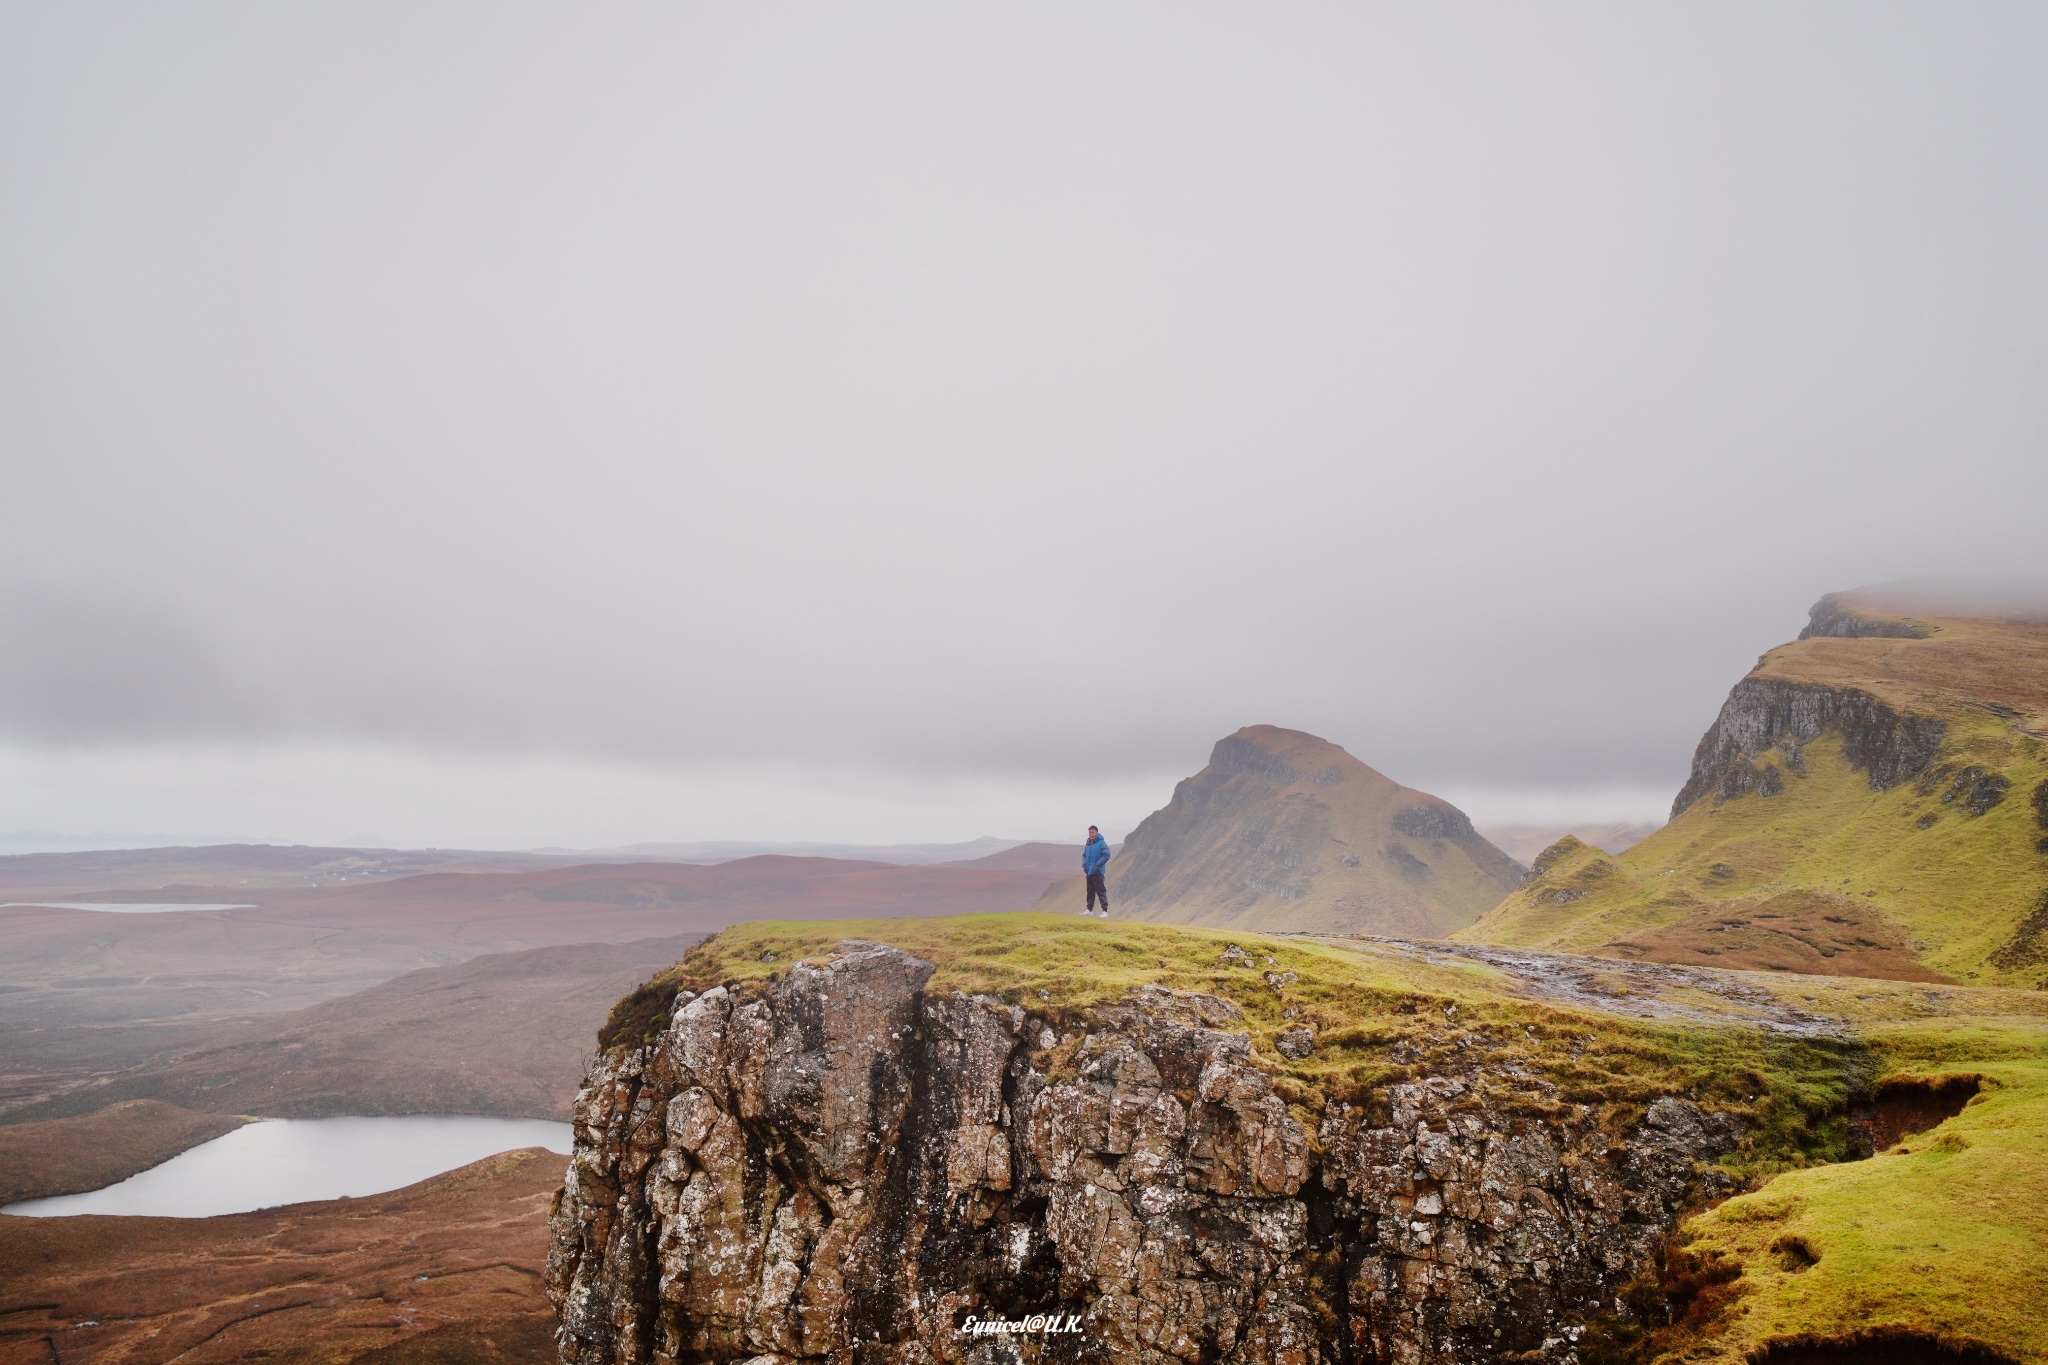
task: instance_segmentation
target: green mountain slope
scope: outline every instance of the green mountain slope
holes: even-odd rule
[[[1170,802],[1135,828],[1107,871],[1116,916],[1215,927],[1438,937],[1470,923],[1521,880],[1521,867],[1476,833],[1464,814],[1439,798],[1395,783],[1330,742],[1302,732],[1261,725],[1245,728],[1218,742],[1207,767],[1178,785]],[[1038,909],[1079,909],[1083,898],[1078,881],[1053,887]]]
[[[1568,839],[1545,851],[1529,881],[1462,934],[1462,939],[1658,961],[1914,980],[1940,979],[2031,986],[2048,982],[2048,620],[1933,611],[1872,589],[1822,599],[1801,639],[1770,651],[1736,688],[1702,742],[1668,825],[1615,858]]]

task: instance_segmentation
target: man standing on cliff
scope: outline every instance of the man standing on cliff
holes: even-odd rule
[[[1110,847],[1096,826],[1090,825],[1082,851],[1082,866],[1086,879],[1086,902],[1082,915],[1089,916],[1099,899],[1102,917],[1109,917],[1109,904],[1104,873],[1111,856]]]

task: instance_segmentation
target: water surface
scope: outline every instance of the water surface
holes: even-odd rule
[[[537,1146],[567,1155],[572,1141],[570,1124],[542,1120],[432,1115],[259,1121],[191,1149],[158,1166],[101,1190],[18,1203],[0,1212],[28,1216],[96,1214],[204,1217],[307,1201],[359,1196],[390,1191],[502,1151]]]
[[[0,908],[55,908],[123,913],[160,913],[182,911],[215,911],[258,907],[252,904],[204,903],[71,903],[49,902],[0,902]]]

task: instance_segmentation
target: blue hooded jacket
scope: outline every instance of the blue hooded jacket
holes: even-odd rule
[[[1110,859],[1111,853],[1110,847],[1105,839],[1097,832],[1084,846],[1082,852],[1082,867],[1085,874],[1092,875],[1102,873]]]

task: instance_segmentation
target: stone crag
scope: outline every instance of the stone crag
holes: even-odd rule
[[[1797,638],[1803,640],[1818,637],[1928,639],[1931,632],[1916,620],[1889,615],[1865,615],[1856,609],[1853,594],[1831,593],[1822,597],[1809,611],[1809,622]]]
[[[926,993],[931,965],[891,947],[848,940],[826,964],[801,963],[757,1000],[742,1001],[722,987],[677,999],[672,1021],[652,1043],[607,1052],[576,1104],[576,1153],[552,1218],[547,1290],[560,1311],[564,1365],[712,1362],[1142,1361],[1413,1362],[1565,1359],[1567,1315],[1595,1310],[1643,1266],[1682,1210],[1721,1178],[1699,1164],[1736,1142],[1735,1121],[1665,1098],[1618,1144],[1582,1111],[1552,1103],[1549,1118],[1498,1113],[1467,1080],[1448,1074],[1388,1087],[1364,1102],[1330,1104],[1312,1137],[1257,1066],[1232,1004],[1151,987],[1065,1026],[990,998]],[[979,1336],[964,1322],[1077,1314],[1083,1330],[1065,1335]]]
[[[1841,734],[1852,766],[1867,773],[1872,790],[1885,791],[1921,774],[1934,759],[1947,727],[1940,718],[1895,710],[1867,693],[1853,689],[1753,677],[1738,682],[1696,750],[1688,780],[1672,804],[1673,819],[1710,794],[1719,802],[1755,791],[1767,796],[1783,792],[1783,769],[1797,773],[1802,762],[1800,748],[1833,727]],[[1778,761],[1755,761],[1776,749]]]

